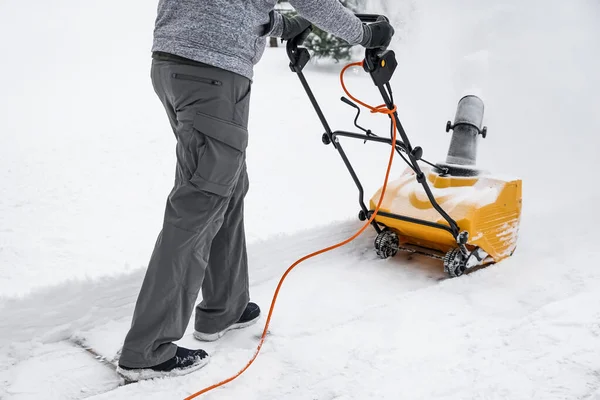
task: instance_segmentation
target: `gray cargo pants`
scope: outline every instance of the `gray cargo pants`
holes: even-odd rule
[[[203,301],[195,307],[195,329],[205,333],[215,333],[236,322],[240,317],[249,301],[248,270],[243,215],[243,201],[248,189],[245,155],[248,139],[247,129],[251,83],[249,79],[231,72],[208,66],[187,65],[176,62],[153,60],[151,74],[154,89],[165,108],[177,141],[176,150],[177,161],[175,184],[167,200],[162,230],[158,237],[136,304],[131,327],[125,339],[119,364],[132,368],[150,367],[166,361],[175,355],[176,345],[172,342],[181,339],[190,320],[201,287]]]

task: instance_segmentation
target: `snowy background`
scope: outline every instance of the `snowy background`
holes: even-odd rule
[[[505,262],[461,278],[440,282],[442,266],[431,260],[400,255],[391,260],[379,261],[372,250],[371,230],[350,246],[300,266],[285,283],[262,355],[244,376],[205,399],[600,399],[600,274],[596,233],[600,192],[597,174],[600,123],[600,5],[596,0],[487,2],[471,0],[371,0],[371,11],[387,12],[398,30],[393,46],[400,64],[392,83],[402,121],[414,145],[423,146],[427,159],[443,161],[451,137],[444,132],[445,121],[453,118],[457,99],[470,92],[483,97],[489,136],[480,143],[479,167],[523,178],[523,215],[517,253]],[[157,2],[104,0],[1,1],[0,6],[0,363],[0,399],[180,399],[239,370],[253,353],[262,324],[204,347],[214,356],[209,366],[189,376],[166,381],[144,382],[101,394],[117,384],[113,373],[69,342],[77,337],[109,356],[117,352],[127,328],[145,267],[161,225],[164,202],[173,182],[175,141],[149,79],[149,54]],[[296,77],[289,70],[284,49],[268,49],[256,72],[251,111],[248,159],[251,186],[246,205],[253,300],[267,308],[279,277],[296,258],[350,236],[358,228],[356,190],[336,151],[320,143],[322,128]],[[333,128],[352,129],[353,110],[340,102],[339,66],[321,62],[312,64],[305,72]],[[349,142],[346,146],[369,195],[381,186],[389,151],[384,147]],[[379,103],[369,77],[358,72],[349,75],[348,84],[360,98]],[[362,123],[381,133],[387,129],[386,118],[364,114]],[[199,346],[188,334],[181,344]],[[405,168],[398,159],[393,172],[397,175]]]

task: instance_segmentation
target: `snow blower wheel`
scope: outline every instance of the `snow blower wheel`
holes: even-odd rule
[[[465,272],[467,268],[467,263],[468,259],[463,254],[459,248],[455,248],[447,252],[443,260],[444,270],[448,275],[449,277],[453,278],[462,276]]]
[[[375,240],[375,247],[377,255],[382,259],[393,257],[397,254],[398,250],[399,243],[399,239],[396,233],[388,230],[385,230],[378,234]]]

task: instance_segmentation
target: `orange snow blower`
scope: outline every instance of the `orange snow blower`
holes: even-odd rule
[[[389,258],[402,251],[422,254],[442,260],[445,272],[451,277],[457,277],[476,267],[498,262],[514,253],[517,241],[521,210],[521,180],[499,178],[476,168],[478,139],[487,137],[487,127],[483,127],[484,104],[480,98],[469,94],[458,102],[454,123],[447,121],[446,132],[454,131],[445,163],[434,164],[424,159],[422,148],[412,146],[396,112],[390,113],[390,118],[394,119],[399,136],[394,149],[409,166],[396,181],[390,182],[378,212],[372,222],[377,234],[374,245],[379,258]],[[358,110],[353,124],[364,133],[332,131],[302,71],[310,59],[309,50],[300,47],[310,33],[309,29],[305,33],[289,41],[287,45],[290,67],[298,76],[325,130],[322,139],[325,145],[334,145],[358,188],[360,209],[359,218],[363,222],[370,219],[381,197],[381,189],[370,199],[369,207],[365,204],[363,187],[342,146],[339,138],[349,138],[392,145],[394,137],[381,137],[358,125],[361,107],[366,105],[350,95],[342,80],[342,86],[350,99],[342,96],[341,101]],[[386,49],[366,49],[364,62],[350,65],[363,67],[379,90],[387,109],[395,109],[390,81],[398,65],[394,52]],[[378,15],[357,14],[364,23],[374,22],[383,17]]]

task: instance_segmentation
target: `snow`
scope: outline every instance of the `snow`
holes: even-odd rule
[[[497,182],[482,178],[474,184],[454,187],[440,188],[430,185],[431,192],[437,199],[446,199],[444,205],[452,208],[461,203],[467,201],[471,204],[481,207],[494,203],[504,186],[505,182]],[[412,177],[408,176],[395,182],[390,182],[390,189],[397,187],[408,181],[410,182],[403,186],[398,192],[401,196],[406,197],[413,193],[419,201],[427,201],[428,198],[423,186]],[[428,177],[430,172],[430,168],[423,168],[422,170]],[[465,178],[467,180],[474,178]]]
[[[42,393],[48,398],[75,400],[86,397],[99,391],[118,387],[118,381],[112,373],[87,354],[84,350],[71,346],[63,342],[58,342],[26,349],[29,353],[28,358],[17,364],[12,371],[12,381],[9,392],[15,397],[21,399],[38,399]],[[36,381],[31,381],[33,376]],[[55,384],[60,381],[60,385]]]
[[[406,253],[382,262],[372,251],[373,232],[369,230],[352,244],[298,266],[283,285],[266,344],[254,366],[236,381],[208,395],[205,399],[600,399],[600,270],[596,267],[599,188],[596,180],[600,92],[600,6],[592,0],[485,3],[472,0],[387,2],[398,33],[393,45],[400,63],[392,85],[402,122],[414,146],[422,146],[429,161],[444,161],[450,137],[443,129],[463,94],[475,93],[484,99],[489,136],[479,144],[478,167],[498,176],[519,176],[523,181],[523,211],[516,254],[502,263],[457,279],[446,280],[439,262]],[[188,376],[129,385],[113,391],[116,375],[71,341],[81,340],[109,358],[115,356],[126,332],[147,261],[160,228],[164,203],[173,178],[174,139],[149,81],[149,54],[156,4],[136,0],[25,2],[6,0],[0,3],[0,51],[5,57],[0,69],[0,290],[0,399],[181,399],[240,370],[255,351],[262,324],[228,334],[218,342],[202,345],[212,356],[208,366]],[[251,183],[246,205],[252,297],[266,312],[279,277],[298,257],[348,238],[359,228],[355,186],[334,148],[320,144],[323,129],[298,81],[288,69],[284,48],[269,48],[257,68],[253,93],[248,160]],[[353,130],[354,110],[340,102],[339,65],[320,62],[307,68],[306,76],[334,129]],[[364,184],[367,199],[381,186],[389,152],[386,147],[347,140],[343,145]],[[357,70],[348,74],[348,87],[357,97],[380,104],[369,78]],[[383,135],[389,127],[385,117],[362,113],[360,123]],[[391,177],[396,179],[406,166],[397,158]],[[198,347],[189,330],[180,344]]]

